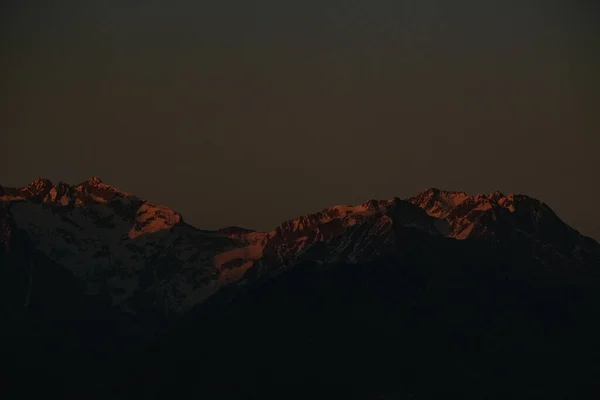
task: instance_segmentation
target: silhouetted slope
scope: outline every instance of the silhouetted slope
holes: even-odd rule
[[[551,269],[529,256],[529,248],[483,241],[462,242],[415,233],[397,232],[405,245],[370,263],[329,265],[325,268],[311,260],[298,265],[230,303],[207,302],[196,321],[165,341],[144,361],[145,369],[133,368],[141,377],[154,376],[159,388],[184,392],[231,386],[257,396],[279,392],[283,396],[321,394],[325,387],[338,393],[363,393],[366,397],[380,393],[413,394],[414,399],[453,393],[474,398],[526,398],[530,396],[553,398],[593,389],[591,375],[597,368],[589,356],[597,351],[599,296],[596,286],[589,281],[598,277],[597,271],[577,271],[579,279],[572,278],[573,271]],[[186,366],[203,361],[192,370]]]

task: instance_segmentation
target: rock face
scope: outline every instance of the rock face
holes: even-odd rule
[[[582,235],[562,221],[545,203],[524,195],[505,195],[497,191],[487,195],[468,196],[463,192],[453,192],[436,189],[431,189],[407,200],[425,210],[431,216],[445,220],[451,226],[447,236],[458,239],[480,238],[498,241],[515,240],[532,241],[549,248],[567,263],[598,262],[598,243],[592,239]]]
[[[340,205],[287,221],[267,233],[232,226],[215,231],[200,230],[185,223],[181,215],[167,206],[157,205],[121,191],[95,177],[77,185],[56,184],[41,178],[22,188],[0,187],[0,291],[4,334],[14,338],[35,337],[39,347],[24,346],[32,352],[113,349],[132,348],[162,336],[167,366],[181,361],[170,354],[205,354],[209,342],[235,359],[248,348],[235,345],[251,338],[270,350],[281,339],[299,341],[322,329],[328,339],[312,348],[298,345],[309,353],[336,345],[329,340],[334,334],[360,340],[356,332],[394,347],[397,335],[408,334],[412,341],[439,329],[447,340],[462,328],[466,333],[453,343],[473,340],[476,331],[485,336],[489,326],[511,339],[500,345],[515,349],[524,343],[546,349],[531,336],[518,341],[511,320],[499,311],[507,310],[519,321],[536,320],[538,307],[528,294],[535,293],[549,305],[556,301],[555,293],[578,287],[588,295],[600,287],[600,245],[566,225],[546,204],[523,195],[492,194],[471,196],[465,193],[430,189],[410,199],[372,200],[356,206]],[[473,322],[471,302],[482,303],[477,317],[487,324],[485,329]],[[379,326],[377,340],[367,326]],[[342,332],[332,325],[332,320],[348,329]],[[577,303],[582,311],[594,301]],[[540,324],[555,326],[545,316]],[[171,332],[192,332],[173,338]],[[395,321],[397,313],[403,314],[400,326]],[[348,320],[364,325],[347,327]],[[524,297],[513,300],[514,292]],[[416,326],[409,332],[405,324]],[[253,353],[248,358],[263,356]]]

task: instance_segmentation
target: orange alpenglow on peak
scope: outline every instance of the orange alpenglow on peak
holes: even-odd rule
[[[91,176],[87,181],[88,184],[95,185],[102,184],[104,183],[100,178],[96,176]]]

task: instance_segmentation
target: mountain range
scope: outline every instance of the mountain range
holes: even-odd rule
[[[57,391],[94,394],[101,398],[158,397],[187,392],[222,398],[252,398],[268,392],[289,398],[326,385],[337,397],[360,393],[362,398],[426,398],[452,393],[477,398],[512,398],[522,383],[522,398],[547,394],[567,396],[582,386],[595,364],[581,370],[571,365],[596,351],[600,277],[600,244],[564,223],[547,204],[525,195],[506,195],[500,192],[474,195],[431,188],[409,199],[371,200],[359,205],[338,205],[284,222],[268,233],[237,227],[206,231],[189,225],[177,211],[130,195],[93,177],[75,186],[40,178],[21,188],[0,187],[0,294],[3,325],[3,351],[13,362],[8,368],[29,377],[34,373]],[[536,386],[556,375],[564,385]],[[64,360],[65,367],[57,367],[57,360]]]

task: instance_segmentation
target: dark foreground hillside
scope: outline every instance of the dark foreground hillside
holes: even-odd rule
[[[95,394],[100,398],[163,398],[189,396],[204,398],[262,398],[269,395],[284,398],[435,398],[446,395],[476,398],[586,398],[599,393],[596,385],[600,299],[594,270],[568,271],[558,266],[542,265],[527,257],[529,250],[512,243],[499,244],[480,241],[457,241],[414,234],[401,237],[406,245],[370,264],[323,266],[309,260],[231,301],[226,291],[203,305],[189,321],[148,349],[99,358],[81,357],[74,359],[50,352],[56,366],[49,371],[35,370],[24,375],[26,389]]]
[[[317,397],[327,389],[339,396],[356,395],[363,399],[385,394],[395,398],[426,398],[452,394],[477,398],[576,398],[596,393],[594,376],[598,371],[596,362],[600,297],[596,288],[590,285],[597,272],[580,271],[586,282],[572,278],[573,271],[553,271],[528,259],[519,248],[473,242],[467,243],[413,236],[404,247],[380,262],[364,265],[335,265],[328,268],[308,262],[281,276],[245,297],[211,314],[179,336],[166,341],[145,362],[139,376],[152,378],[165,391],[190,390],[201,392],[203,388],[238,388],[239,396],[261,396],[267,393],[287,397]]]

